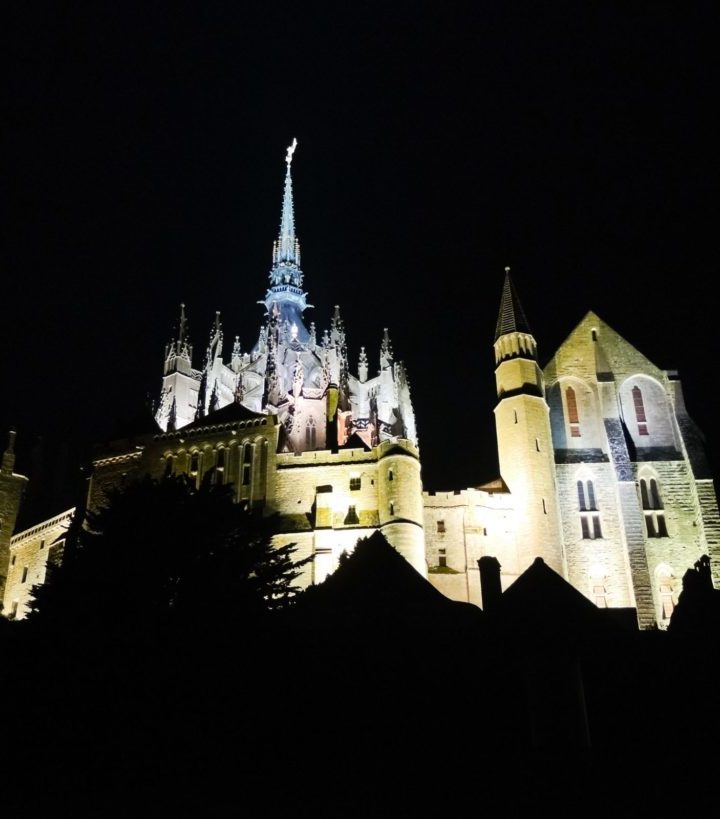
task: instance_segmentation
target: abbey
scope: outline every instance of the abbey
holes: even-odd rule
[[[387,329],[380,340],[376,374],[371,375],[371,358],[362,347],[353,375],[348,359],[345,328],[338,307],[322,332],[303,318],[308,305],[295,227],[291,167],[296,142],[288,149],[279,235],[273,248],[263,323],[252,346],[244,352],[237,335],[226,360],[221,316],[217,313],[200,367],[196,369],[183,304],[176,336],[167,346],[154,430],[130,442],[119,442],[94,462],[87,503],[92,507],[102,503],[108,488],[144,475],[188,474],[198,482],[209,480],[232,484],[237,502],[279,515],[278,543],[297,543],[299,557],[312,555],[303,583],[320,583],[359,539],[379,530],[422,576],[450,598],[483,605],[477,560],[490,555],[499,562],[505,589],[539,557],[599,607],[635,608],[640,628],[666,625],[680,592],[682,575],[703,555],[710,555],[715,587],[720,583],[720,519],[712,476],[699,433],[685,408],[678,373],[657,368],[594,313],[589,311],[542,370],[535,339],[506,269],[495,336],[496,422],[500,477],[484,486],[433,493],[423,491],[419,447],[407,373],[394,356]],[[47,561],[59,558],[73,509],[12,535],[25,478],[13,472],[12,436],[0,473],[0,593],[6,616],[23,617],[33,584],[43,583]]]

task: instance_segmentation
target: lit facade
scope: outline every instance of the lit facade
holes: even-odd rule
[[[714,486],[699,433],[687,413],[677,372],[661,371],[591,311],[570,334],[544,369],[539,366],[537,346],[507,270],[494,341],[497,402],[495,409],[500,478],[480,487],[432,493],[423,491],[419,447],[407,376],[401,362],[395,361],[387,330],[380,344],[377,373],[372,376],[364,347],[353,375],[348,361],[345,329],[338,307],[322,335],[303,318],[307,304],[295,227],[291,167],[295,143],[288,149],[279,235],[273,249],[264,319],[256,341],[244,352],[236,335],[229,358],[224,359],[221,314],[215,317],[201,366],[195,369],[183,304],[176,338],[167,345],[154,432],[111,449],[95,461],[88,502],[91,507],[102,503],[107,488],[143,475],[190,474],[199,483],[205,479],[232,484],[237,502],[279,515],[278,543],[296,542],[298,557],[313,556],[302,577],[306,584],[321,582],[360,538],[379,530],[422,575],[447,596],[483,606],[477,562],[483,555],[498,558],[505,589],[539,557],[600,607],[636,607],[640,626],[666,625],[681,590],[682,575],[703,553],[710,556],[716,588],[720,583],[720,520]],[[23,616],[33,582],[42,582],[41,525],[9,538],[24,478],[14,475],[4,460],[0,486],[2,509],[0,556],[8,578],[3,613]],[[69,513],[55,520],[52,538],[60,542]]]

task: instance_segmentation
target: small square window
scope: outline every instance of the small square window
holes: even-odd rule
[[[440,533],[445,533],[446,530],[445,525],[445,521],[443,520],[438,520],[437,523],[437,532]]]
[[[359,490],[361,487],[361,477],[350,477],[350,490],[353,491]]]

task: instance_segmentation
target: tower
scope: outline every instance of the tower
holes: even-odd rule
[[[10,431],[7,447],[2,456],[0,467],[0,613],[2,613],[5,589],[10,560],[10,543],[19,510],[23,492],[27,483],[27,477],[14,473],[15,459],[15,445],[16,431]]]
[[[517,566],[503,568],[513,574],[523,572],[539,556],[558,573],[565,574],[559,509],[557,501],[553,445],[548,406],[545,399],[544,378],[537,359],[537,346],[511,280],[510,269],[506,268],[505,277],[494,341],[496,386],[498,399],[495,412],[500,472],[512,495],[515,512],[515,536],[517,547]]]

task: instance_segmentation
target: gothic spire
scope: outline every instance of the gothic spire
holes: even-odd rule
[[[389,336],[388,328],[384,328],[383,337],[381,344],[380,357],[380,366],[381,370],[385,369],[391,365],[393,360],[393,354],[391,342]]]
[[[294,212],[291,169],[292,158],[297,145],[295,138],[286,153],[286,168],[280,229],[278,239],[274,242],[272,266],[269,274],[270,286],[263,301],[269,316],[277,311],[290,328],[297,326],[297,332],[294,337],[300,344],[307,344],[309,337],[309,333],[303,322],[302,315],[308,305],[306,299],[307,293],[302,291],[303,273],[300,267],[300,254],[299,243],[295,233]]]
[[[289,283],[297,287],[302,286],[302,273],[300,269],[300,253],[299,242],[295,234],[294,209],[291,170],[292,157],[297,145],[297,140],[293,139],[292,144],[288,147],[286,155],[286,169],[280,227],[278,239],[274,242],[273,255],[273,265],[270,275],[271,283],[275,285],[281,283]]]
[[[510,277],[510,267],[505,267],[505,277],[494,341],[496,341],[503,335],[516,332],[532,335],[530,328]]]

